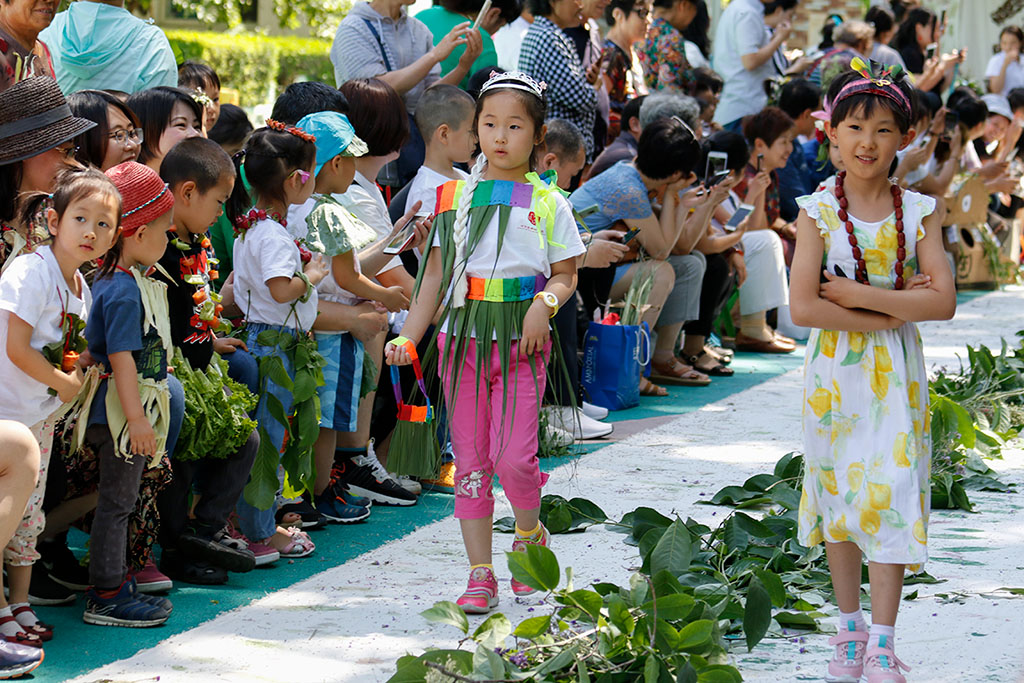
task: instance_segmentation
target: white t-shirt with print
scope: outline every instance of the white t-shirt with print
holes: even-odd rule
[[[317,311],[317,295],[315,288],[306,302],[295,301],[281,304],[272,297],[267,282],[276,277],[290,278],[303,269],[299,251],[294,238],[280,223],[268,218],[255,223],[241,236],[235,240],[233,248],[233,263],[235,275],[234,298],[248,321],[309,330],[316,319]],[[295,315],[291,314],[293,302],[295,306]]]
[[[551,236],[547,237],[545,221],[534,217],[529,208],[512,207],[500,254],[497,250],[499,229],[500,211],[495,211],[483,234],[467,258],[466,273],[470,277],[498,279],[535,276],[541,274],[550,278],[551,264],[582,255],[585,251],[570,203],[562,196],[556,193],[555,198],[557,206],[555,219]],[[433,246],[440,246],[439,235],[435,234]],[[538,234],[538,229],[544,237],[543,247]],[[450,286],[445,301],[451,296]]]
[[[10,314],[14,315],[33,327],[30,343],[31,348],[40,351],[49,344],[62,341],[61,318],[65,312],[86,320],[91,303],[91,293],[81,274],[76,271],[76,278],[82,294],[81,298],[75,296],[69,287],[49,246],[40,246],[35,252],[16,257],[0,279],[0,349],[6,349]],[[0,354],[0,418],[15,420],[31,427],[49,416],[61,406],[59,397],[49,394],[48,387],[32,378],[12,363],[5,352]]]

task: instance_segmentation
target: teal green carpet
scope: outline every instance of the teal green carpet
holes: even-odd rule
[[[228,584],[210,589],[178,584],[168,597],[174,602],[174,613],[165,626],[148,629],[125,629],[85,625],[81,619],[85,601],[80,597],[71,607],[38,608],[40,619],[56,626],[55,640],[46,645],[46,661],[33,675],[19,680],[65,681],[114,661],[128,657],[215,617],[228,610],[243,606],[272,592],[286,588],[314,574],[334,567],[452,514],[452,496],[431,493],[423,495],[416,506],[405,508],[375,506],[368,522],[352,526],[333,526],[311,534],[318,547],[314,556],[289,562],[283,560],[270,567],[261,568],[247,574],[232,574]],[[751,387],[800,366],[802,362],[802,347],[795,354],[783,356],[741,353],[732,364],[736,374],[730,378],[716,378],[708,387],[669,387],[670,396],[659,398],[642,397],[639,407],[613,413],[611,421],[631,420],[683,414]],[[542,460],[542,470],[549,471],[566,462],[567,458],[547,458]],[[594,451],[608,444],[597,442],[579,446],[574,452],[579,455]]]

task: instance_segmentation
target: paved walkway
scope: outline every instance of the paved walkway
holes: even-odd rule
[[[417,615],[438,600],[454,598],[462,587],[465,563],[457,527],[443,498],[433,497],[425,513],[438,519],[363,553],[361,547],[344,548],[345,561],[303,581],[267,596],[164,640],[157,629],[144,633],[97,629],[75,630],[75,649],[88,653],[90,638],[127,641],[146,636],[154,646],[79,677],[76,681],[327,681],[386,681],[398,656],[433,646],[454,647],[458,634],[453,628],[428,623]],[[793,370],[555,468],[545,492],[589,497],[616,518],[641,504],[711,523],[727,511],[694,504],[728,484],[740,483],[753,474],[765,471],[783,454],[800,447],[801,372]],[[1021,494],[972,494],[980,513],[942,512],[933,515],[930,573],[946,582],[918,588],[919,599],[904,603],[898,636],[901,658],[914,668],[912,681],[1024,681],[1024,622],[1019,615],[1024,602],[995,589],[1024,586],[1024,521]],[[998,345],[1000,334],[1012,339],[1019,328],[1024,289],[990,294],[964,303],[953,322],[922,326],[930,365],[954,366],[965,342]],[[624,545],[622,536],[595,527],[583,534],[554,536],[554,549],[563,565],[572,565],[578,586],[597,581],[625,581],[637,563],[636,548]],[[818,680],[828,650],[824,636],[810,636],[799,645],[782,638],[766,639],[753,653],[737,652],[734,659],[747,680],[768,682]],[[499,560],[502,608],[514,623],[529,615],[530,603],[514,603],[507,588],[508,572]],[[1014,450],[993,466],[1024,488],[1024,451]],[[246,598],[229,589],[207,593],[211,601]],[[498,516],[511,513],[506,501],[499,496]],[[496,535],[497,550],[511,543],[508,536]],[[376,545],[353,533],[353,543]],[[51,679],[44,664],[36,679]]]

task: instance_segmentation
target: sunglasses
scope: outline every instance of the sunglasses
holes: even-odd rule
[[[300,177],[300,181],[304,186],[308,181],[312,174],[309,172],[300,169],[296,169],[292,175],[297,173]]]

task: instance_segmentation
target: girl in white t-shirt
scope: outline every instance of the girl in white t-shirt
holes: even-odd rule
[[[548,545],[548,533],[539,520],[540,490],[547,477],[540,472],[536,456],[539,411],[545,385],[545,367],[551,345],[549,319],[576,289],[577,257],[585,251],[569,204],[553,180],[543,181],[532,169],[534,150],[544,139],[544,85],[521,73],[494,74],[483,87],[475,111],[475,127],[482,151],[468,181],[450,181],[439,188],[431,249],[425,258],[414,299],[401,336],[385,347],[388,364],[408,364],[440,305],[444,304],[438,328],[439,367],[448,414],[455,461],[455,516],[459,518],[470,565],[468,588],[457,602],[468,613],[485,613],[498,604],[497,586],[492,564],[493,477],[497,473],[517,519],[513,551],[525,551],[528,544]],[[513,580],[512,589],[517,596],[532,593],[533,588]]]
[[[1024,86],[1024,66],[1021,61],[1021,51],[1024,44],[1024,31],[1016,26],[1007,26],[1002,29],[1000,36],[1000,52],[991,57],[986,68],[985,75],[989,92],[1006,95],[1013,89]]]
[[[45,525],[42,503],[56,418],[64,405],[76,397],[84,379],[77,359],[85,344],[82,332],[91,302],[90,291],[78,268],[104,254],[115,240],[120,220],[122,199],[112,181],[95,169],[70,169],[58,177],[51,207],[44,212],[53,243],[14,259],[0,279],[0,367],[0,415],[29,426],[40,447],[40,473],[21,522],[4,551],[10,593],[6,602],[0,593],[0,635],[9,641],[38,646],[52,636],[52,627],[39,623],[27,601],[33,563],[39,559],[35,544]],[[31,224],[35,215],[45,208],[50,195],[38,192],[21,201],[22,224]]]
[[[253,132],[241,154],[235,156],[239,174],[226,210],[238,235],[233,248],[234,276],[233,294],[246,319],[247,342],[252,355],[260,360],[261,393],[256,415],[262,444],[281,454],[288,436],[302,442],[310,436],[298,433],[306,421],[297,419],[288,427],[277,420],[275,413],[293,414],[293,393],[272,379],[282,368],[292,380],[295,376],[295,342],[310,330],[317,316],[317,285],[329,271],[321,256],[304,258],[296,240],[286,230],[288,206],[304,203],[313,194],[316,151],[314,136],[268,119],[266,127]],[[242,533],[257,544],[269,545],[284,557],[305,557],[315,549],[307,535],[276,526],[273,501],[257,501],[259,508],[243,496],[237,507]],[[275,398],[273,411],[267,403],[271,395]]]

